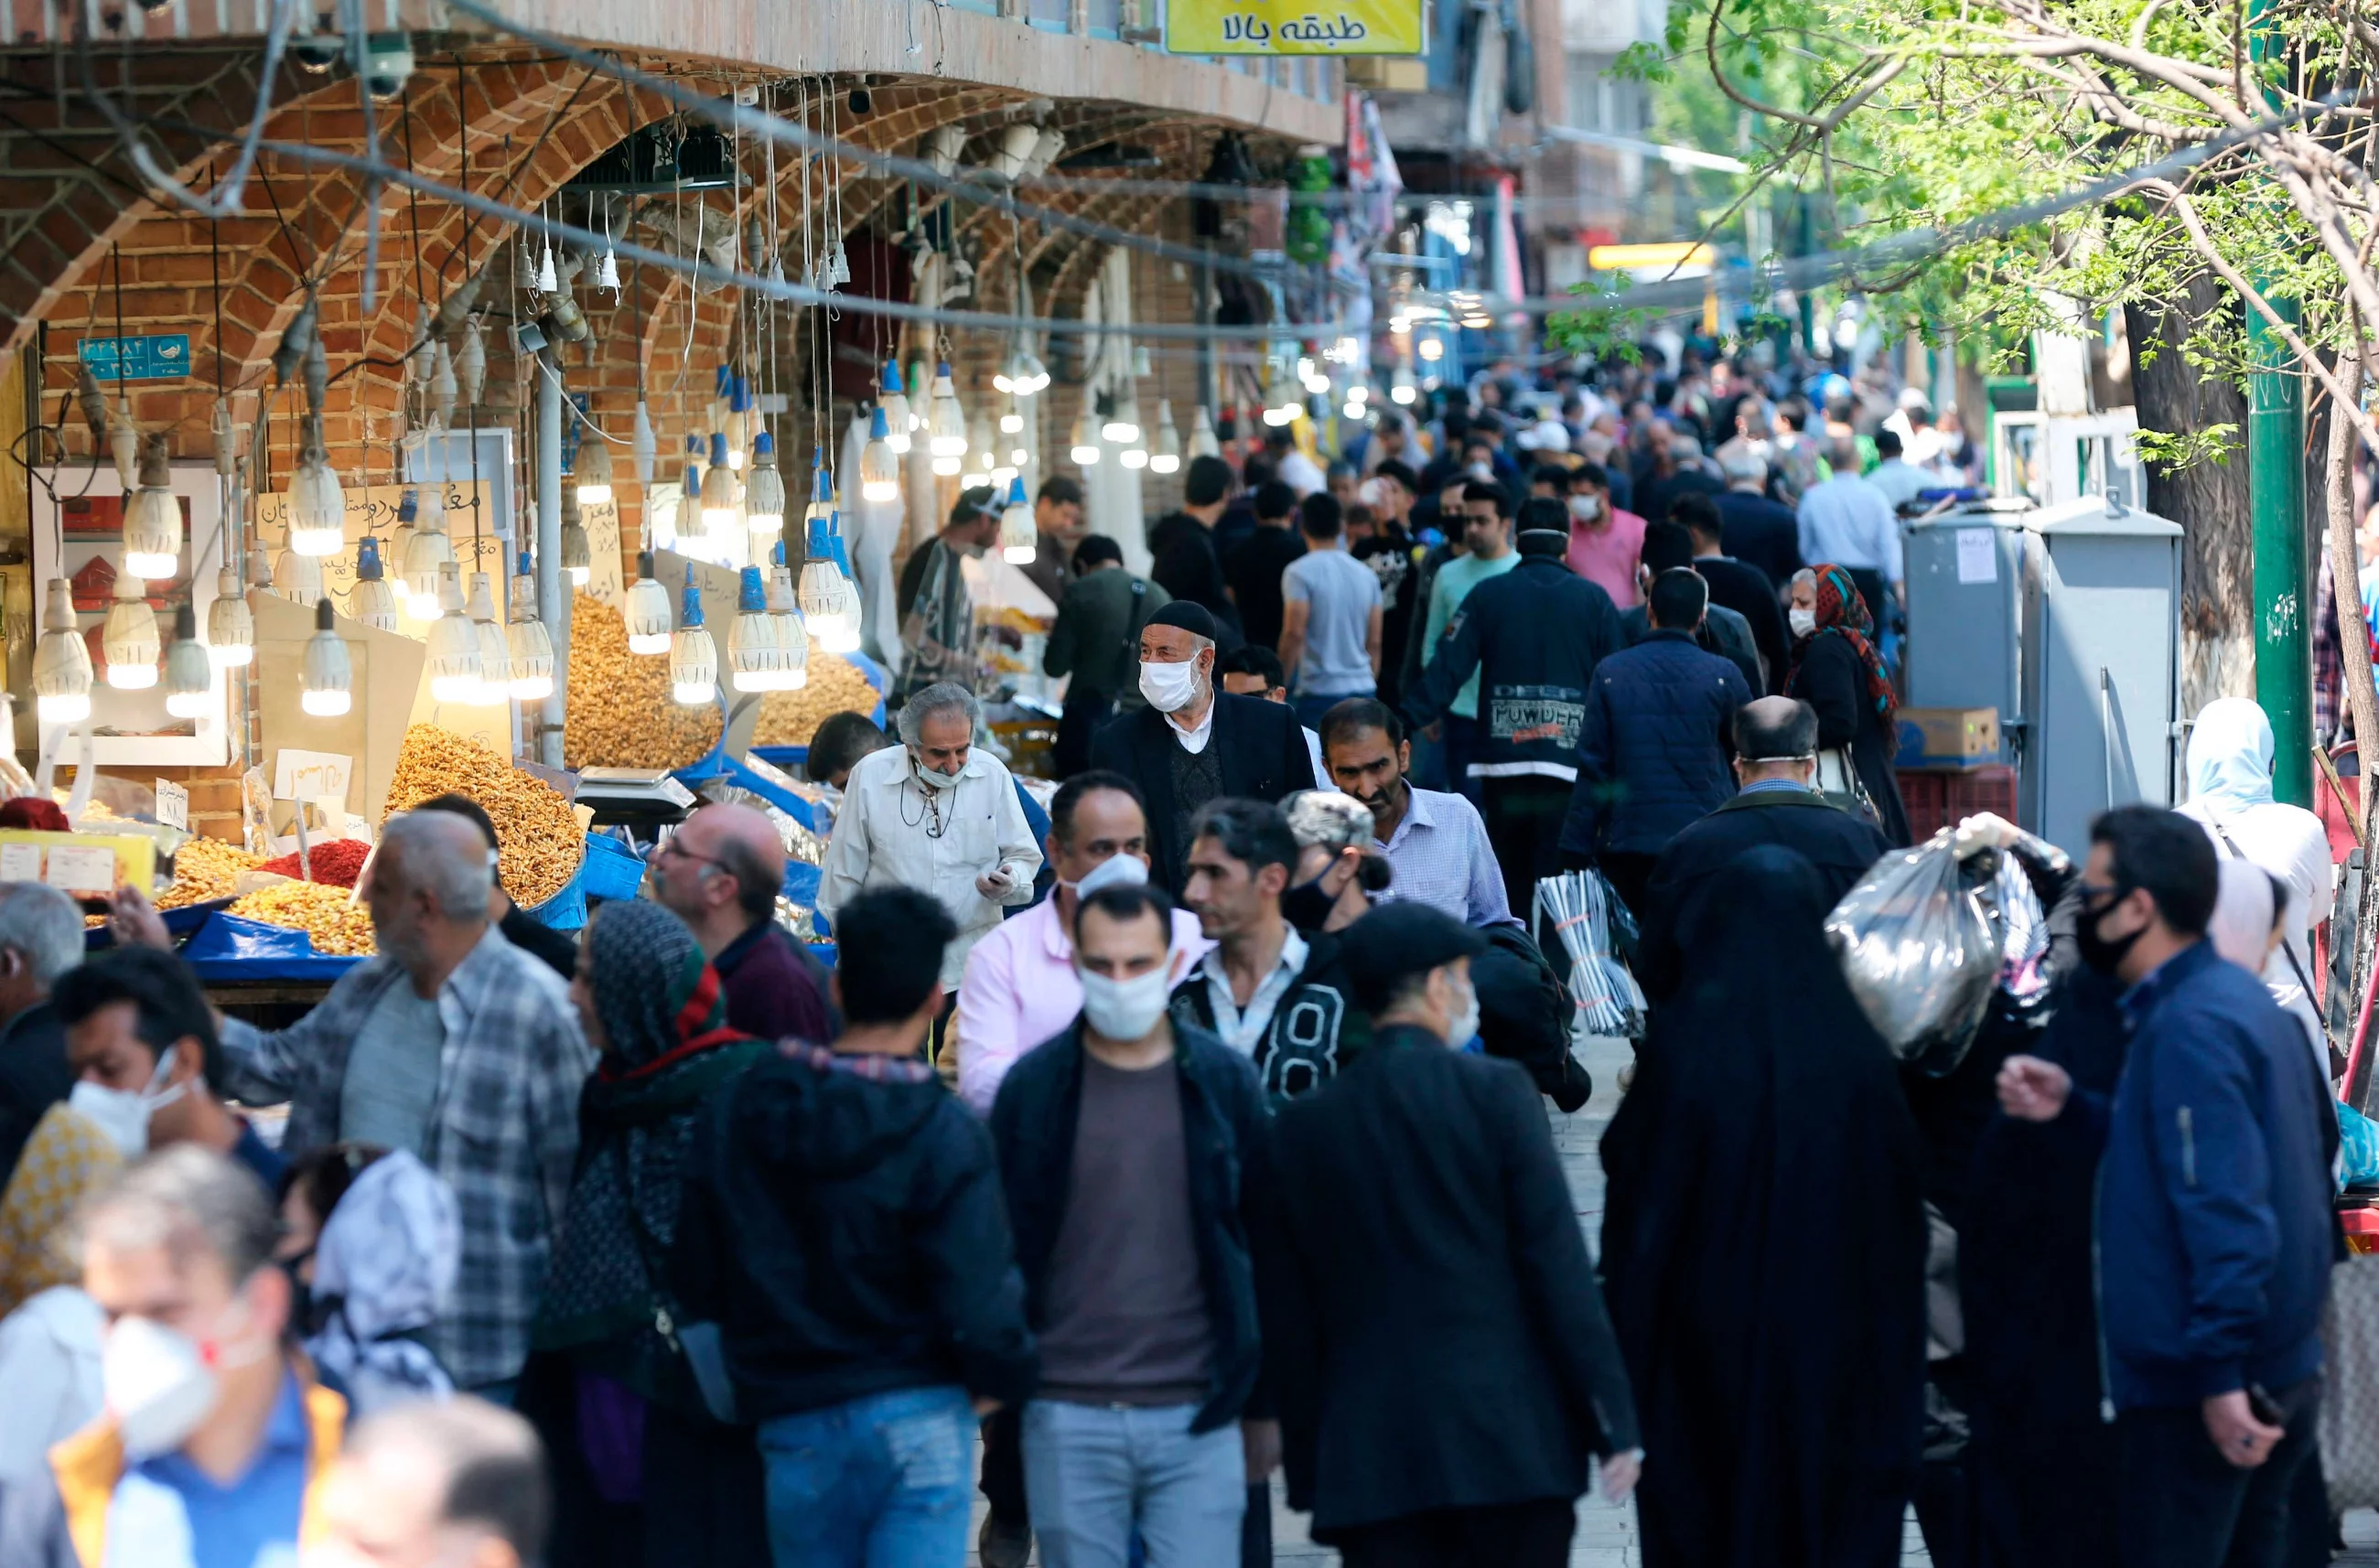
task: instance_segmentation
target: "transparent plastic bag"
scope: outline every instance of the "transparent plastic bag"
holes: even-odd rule
[[[1567,986],[1576,1012],[1576,1025],[1584,1034],[1640,1039],[1645,1029],[1646,998],[1618,953],[1631,947],[1636,935],[1632,918],[1600,874],[1588,870],[1539,880],[1531,926],[1540,933],[1549,923],[1559,937],[1563,955],[1568,959]]]
[[[1999,856],[1986,853],[1961,863],[1952,851],[1953,830],[1945,828],[1922,846],[1885,857],[1848,893],[1827,917],[1823,927],[1851,990],[1865,1014],[1900,1059],[1935,1076],[1947,1075],[1962,1059],[1986,1015],[2002,962],[2003,938],[1987,913],[1978,891],[1997,877]]]

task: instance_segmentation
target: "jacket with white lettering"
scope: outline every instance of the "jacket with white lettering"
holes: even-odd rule
[[[1480,672],[1480,749],[1470,771],[1479,777],[1531,775],[1575,780],[1577,746],[1593,669],[1602,658],[1628,645],[1618,611],[1604,588],[1576,574],[1559,555],[1525,554],[1515,570],[1477,584],[1455,611],[1420,681],[1407,694],[1409,716],[1417,726],[1434,722],[1475,669]]]

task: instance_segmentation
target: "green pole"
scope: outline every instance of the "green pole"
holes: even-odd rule
[[[2252,308],[2247,313],[2251,368],[2247,442],[2251,501],[2256,699],[2270,721],[2275,740],[2274,787],[2277,800],[2307,808],[2313,804],[2311,696],[2306,579],[2303,383],[2279,334]],[[2252,0],[2248,16],[2253,52],[2259,63],[2277,54],[2282,42],[2268,30],[2264,18],[2270,0]],[[2296,301],[2273,298],[2274,310],[2293,328],[2299,318]],[[2266,102],[2277,109],[2276,95],[2266,90]]]

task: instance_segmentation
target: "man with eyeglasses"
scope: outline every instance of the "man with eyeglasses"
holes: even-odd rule
[[[648,871],[654,898],[684,921],[721,980],[730,1028],[765,1039],[823,1042],[833,1034],[823,969],[773,918],[784,874],[785,850],[767,816],[748,805],[714,803],[698,810],[655,850]]]

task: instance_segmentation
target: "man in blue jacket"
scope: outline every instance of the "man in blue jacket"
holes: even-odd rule
[[[2001,1105],[2011,1116],[2040,1123],[2069,1116],[2103,1139],[2095,1224],[2106,1404],[2119,1429],[2118,1524],[2123,1568],[2276,1568],[2282,1562],[2292,1480],[2313,1441],[2322,1351],[2317,1333],[2334,1249],[2326,1099],[2296,1031],[2253,974],[2223,959],[2203,937],[2216,899],[2217,862],[2210,842],[2192,820],[2160,808],[2127,805],[2096,819],[2075,933],[2084,960],[2129,986],[2119,1002],[2132,1038],[2112,1099],[2075,1089],[2064,1068],[2026,1055],[2011,1057],[1999,1079]]]
[[[1648,597],[1650,631],[1636,645],[1604,658],[1595,669],[1578,739],[1577,774],[1558,847],[1565,865],[1598,865],[1631,911],[1642,912],[1653,864],[1672,838],[1733,794],[1725,742],[1733,716],[1754,694],[1733,661],[1701,650],[1693,639],[1708,610],[1708,585],[1691,569],[1676,566],[1654,578]]]

